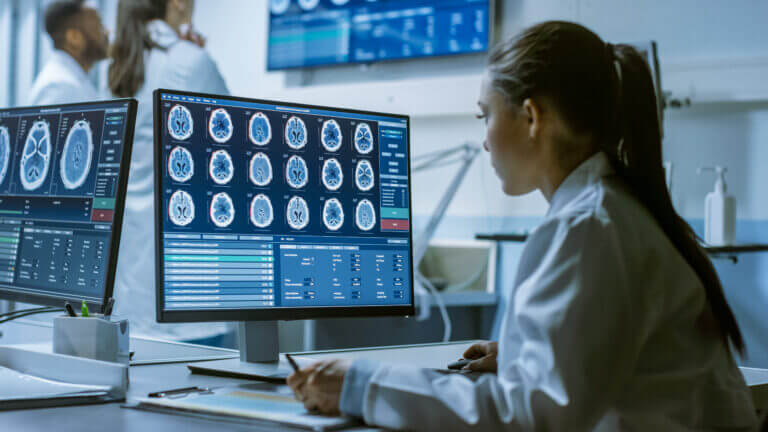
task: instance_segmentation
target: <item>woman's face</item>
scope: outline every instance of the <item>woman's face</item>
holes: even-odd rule
[[[509,195],[522,195],[537,189],[536,174],[538,170],[537,149],[532,138],[532,131],[534,120],[529,107],[513,107],[507,103],[502,95],[492,87],[488,73],[484,78],[478,103],[481,113],[478,117],[484,119],[486,126],[486,135],[484,143],[484,149],[490,153],[492,166],[502,182],[503,192]]]

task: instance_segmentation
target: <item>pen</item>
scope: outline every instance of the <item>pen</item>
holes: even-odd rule
[[[83,300],[81,306],[81,316],[84,317],[88,317],[90,316],[88,307],[85,300]]]
[[[299,372],[300,370],[300,368],[293,358],[292,359],[291,355],[286,353],[287,354],[284,354],[285,357],[288,361],[295,372]]]
[[[114,297],[110,297],[104,307],[104,312],[103,314],[105,319],[108,320],[111,316],[113,308],[115,302]]]
[[[67,312],[70,317],[77,317],[77,315],[74,310],[72,306],[69,302],[65,302],[65,308]]]
[[[178,394],[191,393],[193,392],[206,393],[211,390],[207,388],[202,388],[195,386],[191,386],[193,387],[188,387],[175,389],[156,392],[149,393],[147,397],[156,398],[160,398],[171,395]]]

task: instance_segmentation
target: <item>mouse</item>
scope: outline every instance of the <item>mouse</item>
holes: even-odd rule
[[[460,370],[465,366],[471,362],[472,360],[462,358],[458,360],[447,365],[447,368],[453,370]]]

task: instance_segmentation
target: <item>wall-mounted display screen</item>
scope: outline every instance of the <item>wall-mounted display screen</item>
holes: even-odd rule
[[[493,0],[269,0],[268,70],[351,63],[368,63],[389,60],[486,52],[489,43]]]

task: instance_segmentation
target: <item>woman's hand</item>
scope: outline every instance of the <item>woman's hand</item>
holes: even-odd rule
[[[329,415],[340,415],[339,404],[345,376],[351,364],[349,360],[328,360],[318,362],[297,372],[288,377],[287,383],[294,392],[297,399],[303,403],[307,410]]]
[[[206,38],[201,35],[195,31],[191,24],[184,24],[180,29],[180,39],[188,41],[193,43],[201,48],[205,48],[206,42]]]
[[[474,360],[466,365],[463,369],[482,372],[497,372],[497,365],[498,343],[488,341],[475,344],[468,348],[463,355],[465,359]]]

